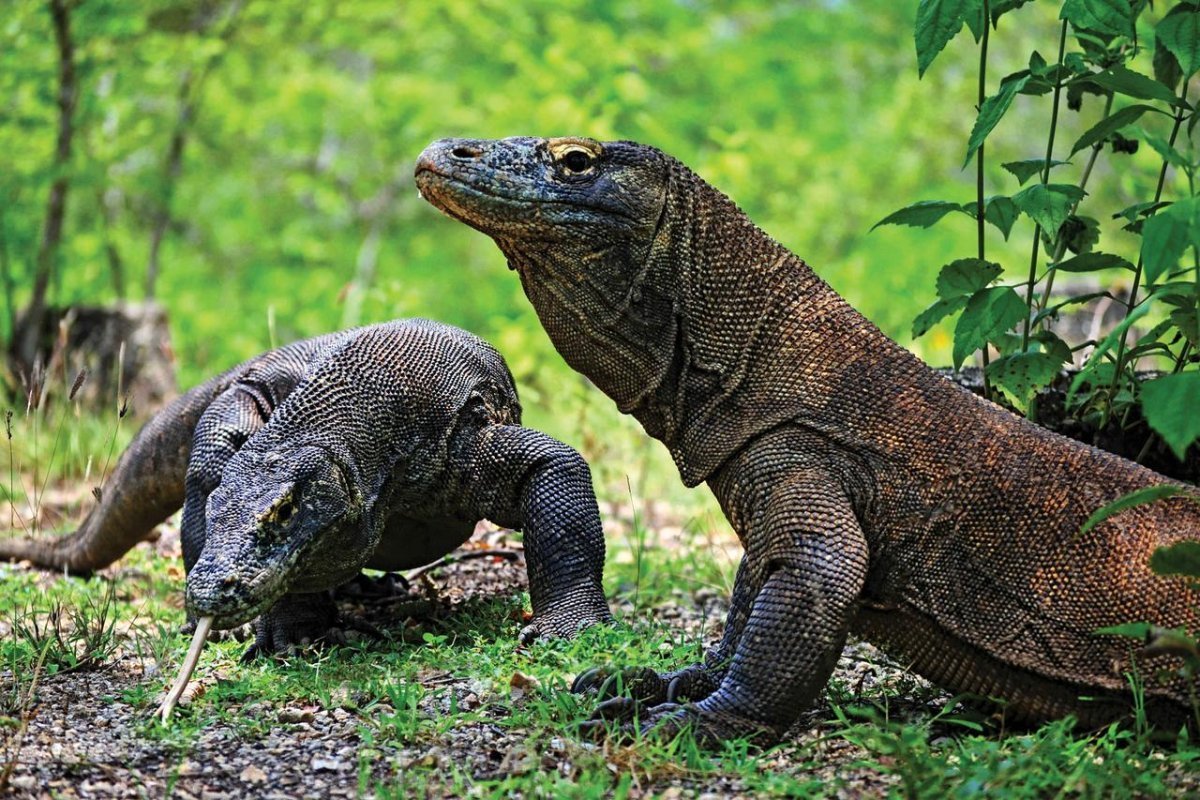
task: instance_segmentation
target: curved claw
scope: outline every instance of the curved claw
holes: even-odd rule
[[[665,699],[666,684],[658,673],[648,667],[618,668],[605,666],[592,668],[580,674],[572,683],[571,691],[578,694],[588,694],[593,693],[601,700],[620,696],[631,697],[643,702],[659,703]]]
[[[584,694],[590,691],[598,691],[600,687],[604,682],[608,674],[606,668],[600,667],[592,667],[578,674],[573,681],[569,690],[573,694]]]
[[[619,722],[624,723],[633,721],[638,715],[640,709],[643,704],[636,700],[620,696],[616,696],[602,702],[597,705],[589,719],[593,721]]]
[[[683,686],[683,681],[682,676],[677,675],[670,680],[667,686],[665,703],[675,704],[680,694],[680,691]]]

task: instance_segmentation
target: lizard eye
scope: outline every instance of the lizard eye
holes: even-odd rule
[[[581,173],[587,171],[592,165],[593,159],[591,155],[585,151],[580,149],[574,149],[567,152],[562,158],[561,162],[568,171],[576,173]]]
[[[275,514],[276,521],[281,524],[285,524],[290,520],[294,513],[295,509],[292,501],[285,501],[277,507]]]

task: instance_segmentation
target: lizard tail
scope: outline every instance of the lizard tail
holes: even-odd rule
[[[0,560],[27,560],[38,566],[84,575],[109,565],[149,535],[153,528],[182,506],[184,498],[184,484],[194,431],[201,416],[211,402],[230,381],[232,369],[188,391],[159,412],[143,427],[122,455],[110,477],[103,485],[99,501],[75,532],[61,537],[36,537],[0,539]]]

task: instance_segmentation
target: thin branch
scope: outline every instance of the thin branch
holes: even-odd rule
[[[75,49],[70,26],[70,6],[67,0],[49,0],[48,7],[52,19],[59,58],[57,103],[59,116],[53,167],[55,177],[48,197],[45,221],[35,263],[35,279],[30,303],[21,325],[22,330],[13,337],[14,355],[19,365],[27,368],[34,360],[46,307],[46,294],[53,273],[62,235],[69,185],[68,169],[71,157],[74,130],[73,117],[78,95],[78,81],[75,64]]]

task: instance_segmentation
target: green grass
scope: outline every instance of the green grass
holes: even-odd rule
[[[686,735],[672,742],[594,745],[579,739],[577,724],[588,716],[591,703],[565,691],[572,676],[593,664],[646,665],[667,669],[697,660],[722,620],[702,617],[701,606],[731,590],[737,555],[727,526],[708,497],[682,493],[670,509],[638,488],[653,483],[636,474],[621,480],[597,480],[609,535],[605,586],[622,622],[617,627],[586,630],[578,639],[517,649],[514,636],[529,598],[521,594],[481,597],[464,603],[451,614],[389,629],[386,642],[367,641],[242,665],[245,642],[210,642],[196,674],[206,688],[165,728],[152,715],[188,644],[181,627],[181,564],[140,546],[103,577],[69,579],[0,565],[0,731],[10,743],[18,740],[33,680],[68,680],[89,670],[141,665],[109,701],[129,704],[131,733],[162,751],[168,774],[179,769],[213,725],[227,726],[244,742],[262,741],[280,727],[279,712],[286,708],[348,712],[358,733],[355,767],[359,789],[383,797],[442,795],[561,797],[656,796],[673,786],[727,789],[751,796],[820,796],[834,789],[884,791],[911,797],[1157,796],[1168,792],[1196,763],[1200,749],[1187,739],[1162,744],[1135,728],[1079,733],[1064,721],[1029,732],[1001,735],[981,729],[977,720],[947,706],[942,692],[904,676],[864,690],[837,676],[793,741],[764,755],[735,740],[718,753],[705,753]],[[53,463],[46,456],[54,435],[48,426],[40,431],[41,474],[50,490],[96,479],[98,456],[109,448],[114,422],[67,416]],[[447,757],[460,736],[477,737],[506,753],[498,763]],[[28,472],[34,447],[28,426],[14,440],[16,469]],[[604,447],[636,451],[640,443],[613,438]],[[685,627],[676,611],[695,621]]]

